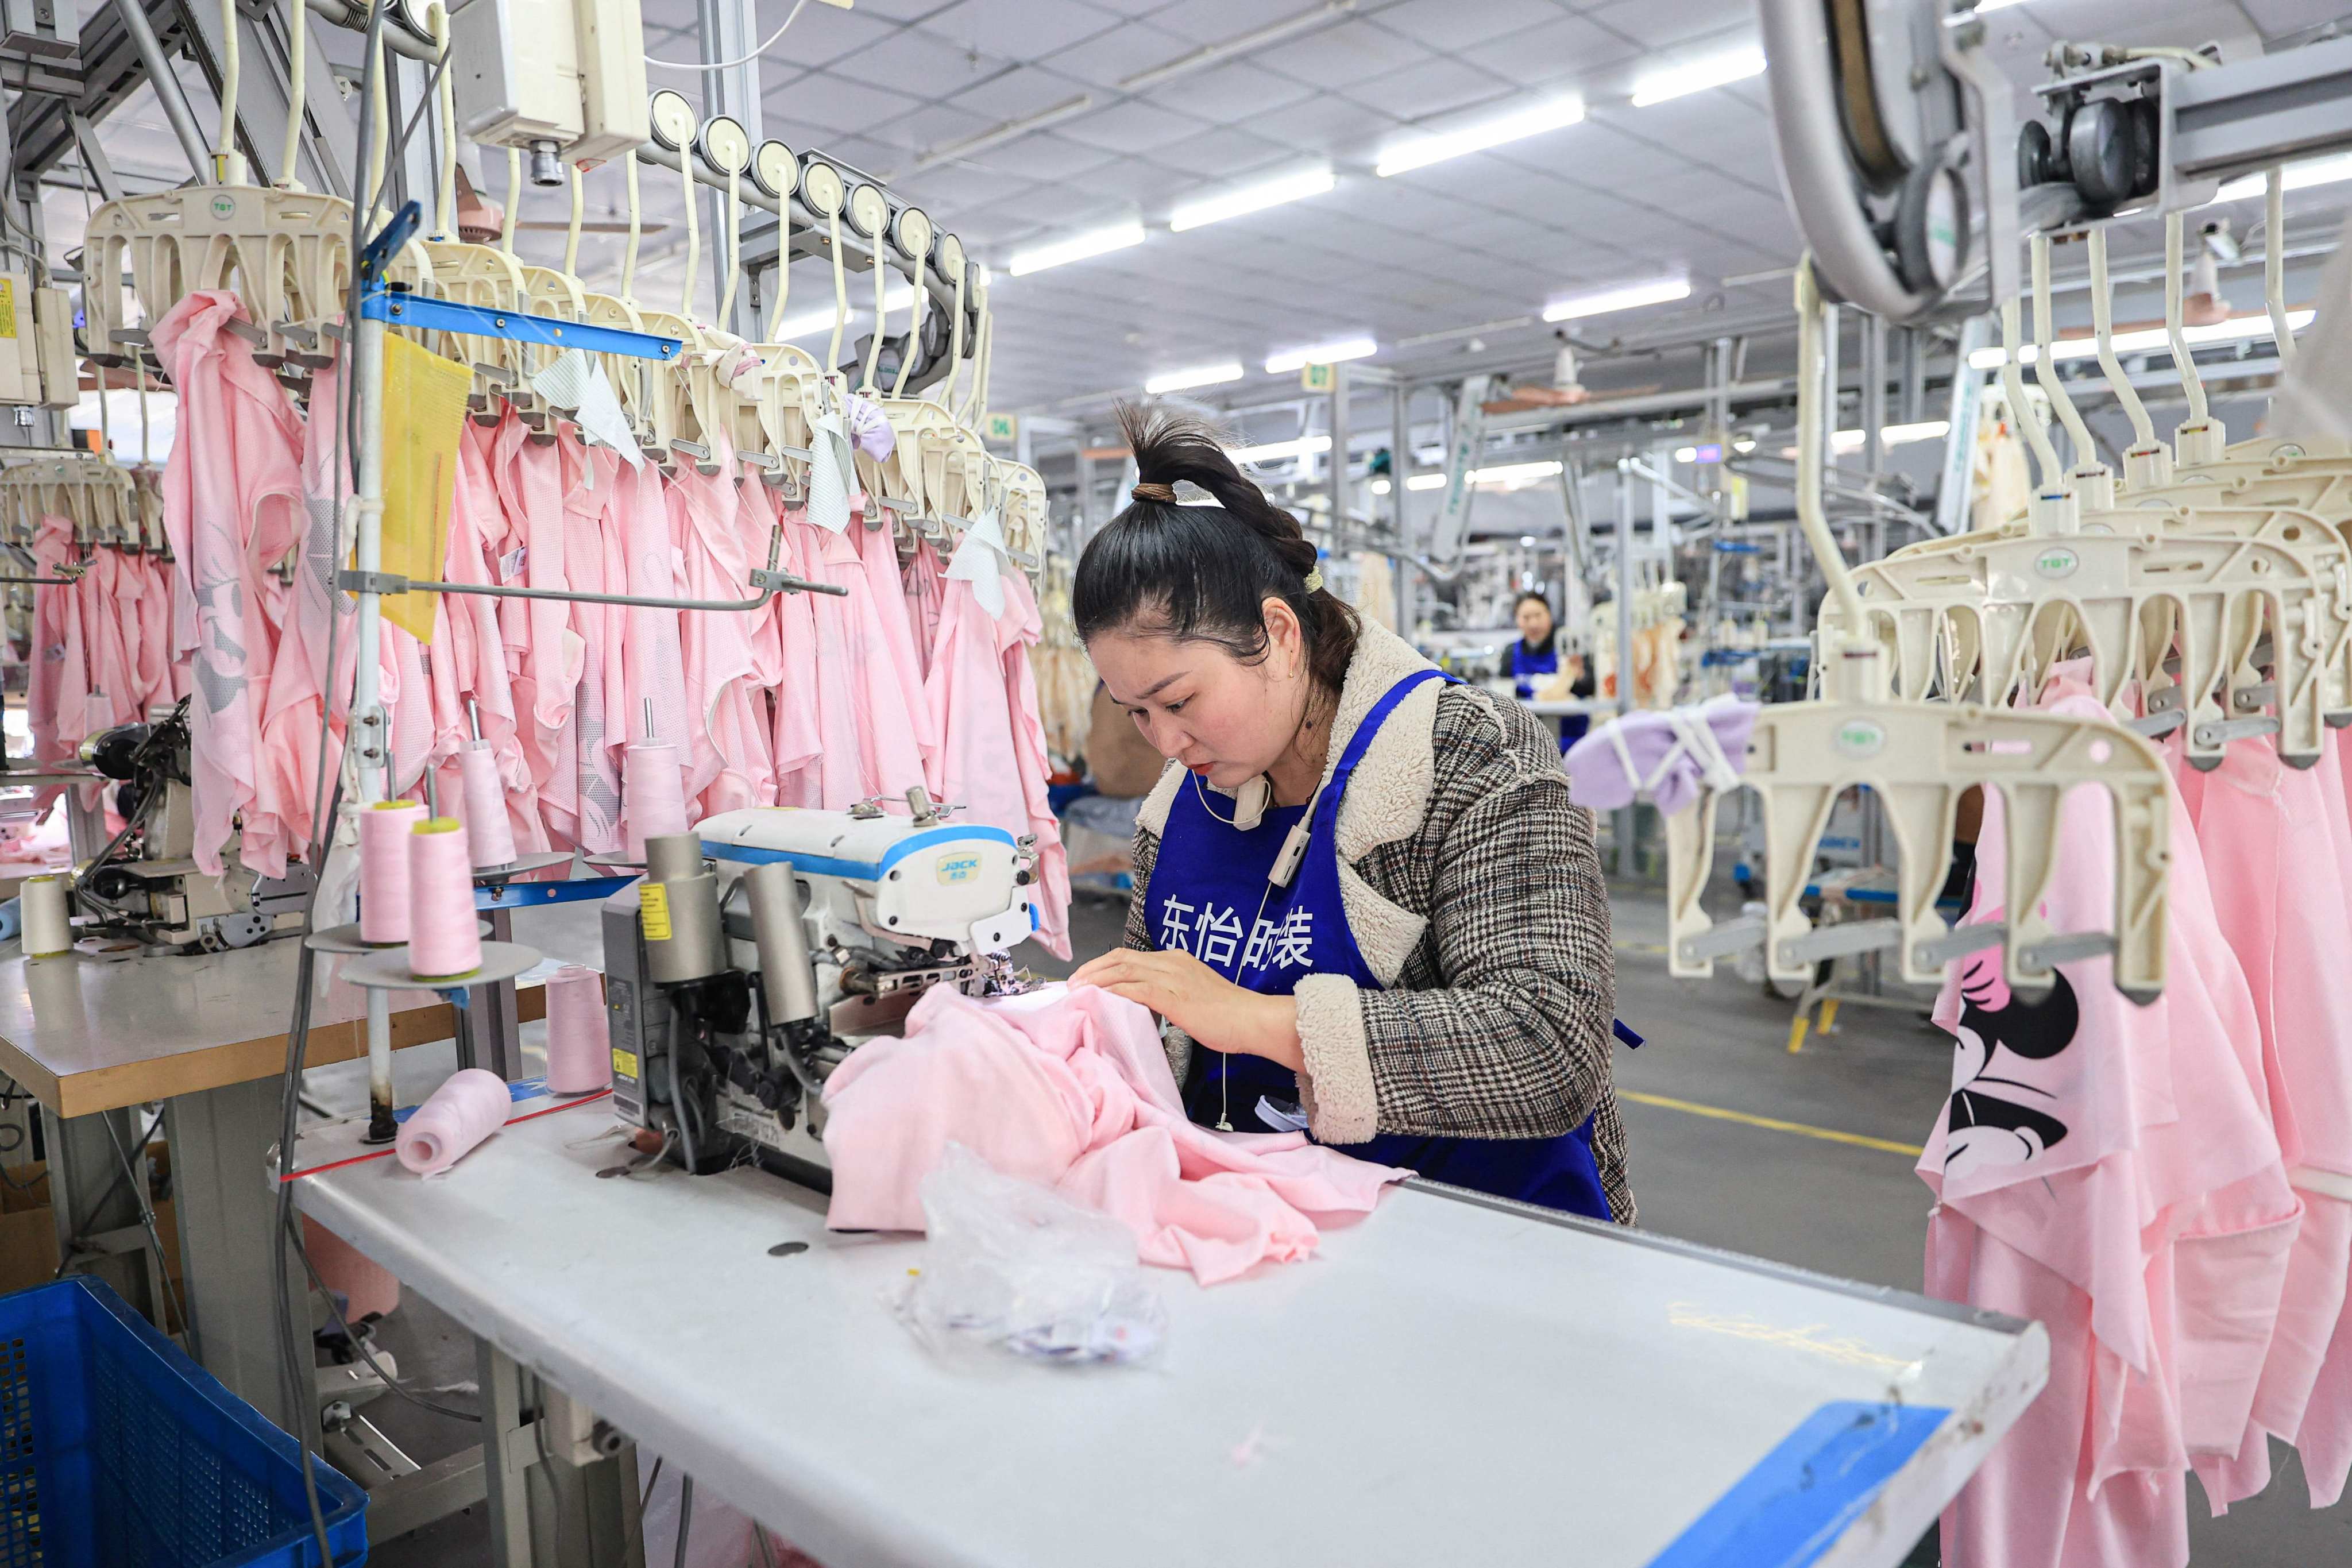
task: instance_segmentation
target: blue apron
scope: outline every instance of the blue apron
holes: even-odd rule
[[[1186,781],[1170,812],[1148,890],[1147,924],[1160,951],[1188,950],[1219,973],[1260,994],[1290,994],[1300,978],[1316,973],[1346,974],[1360,989],[1382,990],[1351,935],[1341,897],[1335,824],[1347,784],[1380,727],[1411,690],[1441,672],[1426,668],[1406,677],[1381,697],[1352,736],[1316,807],[1306,857],[1290,889],[1275,888],[1267,878],[1282,845],[1308,807],[1273,807],[1251,831],[1237,828],[1196,776]],[[1591,1118],[1574,1131],[1556,1137],[1517,1140],[1382,1134],[1341,1151],[1380,1163],[1408,1167],[1431,1179],[1602,1220],[1612,1217],[1591,1149]],[[1303,1130],[1295,1074],[1263,1058],[1201,1047],[1193,1050],[1182,1090],[1193,1121],[1250,1132]]]
[[[1515,639],[1510,645],[1510,674],[1514,678],[1516,696],[1522,701],[1532,700],[1536,688],[1530,677],[1557,675],[1560,669],[1555,633],[1555,646],[1539,655],[1528,655],[1523,639]],[[1590,719],[1584,714],[1561,715],[1557,721],[1562,752],[1589,731]]]

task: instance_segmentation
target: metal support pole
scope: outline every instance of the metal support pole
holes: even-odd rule
[[[1863,374],[1861,414],[1864,473],[1874,476],[1882,472],[1884,458],[1884,428],[1887,421],[1887,322],[1878,316],[1864,314],[1861,317]]]
[[[699,58],[706,61],[738,61],[741,63],[703,71],[703,119],[723,114],[741,122],[754,148],[764,137],[757,58],[753,55],[761,37],[752,0],[698,0]],[[728,244],[711,246],[713,300],[724,300],[729,279],[737,263],[732,219],[724,191],[705,185],[708,232],[730,237]],[[734,321],[719,324],[753,342],[761,336],[748,287],[738,291]]]
[[[1615,658],[1616,708],[1621,718],[1632,710],[1633,601],[1635,579],[1633,544],[1634,483],[1630,463],[1620,459],[1616,525],[1617,569],[1617,647]],[[1630,804],[1613,813],[1612,832],[1616,841],[1618,875],[1630,878],[1636,873],[1635,807]]]
[[[165,1128],[173,1155],[173,1190],[184,1269],[183,1300],[191,1320],[191,1350],[200,1363],[278,1426],[317,1447],[318,1400],[309,1397],[293,1409],[286,1407],[275,1315],[255,1310],[255,1303],[268,1300],[276,1269],[285,1268],[299,1284],[303,1273],[276,1224],[276,1195],[266,1177],[268,1154],[280,1135],[280,1085],[273,1077],[181,1096],[167,1102]]]
[[[141,0],[115,0],[115,5],[172,131],[199,181],[209,181],[211,166],[209,143],[198,129],[181,85],[165,57]]]
[[[1329,396],[1328,425],[1331,445],[1327,458],[1330,515],[1329,551],[1336,555],[1344,544],[1348,526],[1349,423],[1349,381],[1348,365],[1341,363],[1333,365],[1333,385]]]
[[[382,568],[382,542],[384,322],[363,314],[353,337],[352,373],[357,381],[361,411],[357,492],[352,503],[355,519],[354,566],[371,574]],[[362,810],[385,798],[386,752],[378,667],[381,627],[379,595],[364,590],[357,597],[355,675],[351,728],[358,737],[359,805]],[[368,1142],[389,1142],[395,1137],[389,992],[373,987],[368,992],[365,1012],[371,1110]]]
[[[165,1322],[164,1298],[152,1285],[160,1283],[145,1260],[141,1199],[122,1168],[118,1144],[137,1165],[142,1119],[135,1109],[116,1110],[67,1118],[41,1110],[49,1194],[59,1257],[68,1273],[83,1273],[104,1281],[149,1321],[160,1326]],[[43,962],[72,963],[72,958]]]
[[[1904,327],[1900,333],[1901,355],[1900,370],[1901,394],[1898,408],[1898,422],[1916,425],[1925,419],[1927,346],[1922,335],[1916,328]]]

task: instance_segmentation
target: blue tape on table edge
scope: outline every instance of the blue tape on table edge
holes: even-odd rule
[[[1658,1568],[1807,1568],[1826,1552],[1951,1414],[1948,1408],[1842,1400],[1822,1405],[1648,1565]]]
[[[547,1081],[543,1075],[509,1082],[508,1086],[511,1103],[518,1103],[548,1094]],[[397,1108],[394,1113],[395,1121],[404,1123],[420,1107],[415,1106]]]

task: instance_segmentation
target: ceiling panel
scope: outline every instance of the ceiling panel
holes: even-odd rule
[[[1753,0],[1369,0],[1327,14],[1318,0],[860,0],[853,11],[812,4],[762,63],[766,132],[887,175],[920,152],[975,137],[1088,94],[1087,110],[898,182],[987,264],[1001,268],[1016,248],[1133,215],[1150,228],[1144,246],[1000,284],[996,396],[1009,406],[1036,406],[1231,353],[1255,369],[1270,351],[1368,331],[1385,342],[1538,312],[1547,299],[1684,270],[1696,286],[1691,301],[1581,321],[1585,338],[1713,330],[1706,301],[1728,293],[1732,313],[1785,308],[1787,279],[1723,290],[1721,277],[1787,267],[1799,243],[1782,200],[1763,84],[1751,80],[1638,111],[1624,101],[1636,74],[1754,40]],[[2038,79],[2042,53],[2057,36],[2246,45],[2256,25],[2275,35],[2338,17],[2352,0],[2032,0],[1990,16],[1991,55],[2020,81]],[[1587,122],[1383,181],[1370,173],[1381,148],[1418,131],[1472,123],[1564,89],[1585,95]],[[1175,236],[1163,226],[1175,201],[1322,157],[1336,167],[1338,189],[1287,206]],[[685,260],[680,185],[668,171],[646,172],[639,295],[675,301]],[[145,186],[186,176],[176,145],[143,92],[105,125],[108,146],[126,181]],[[664,58],[694,57],[695,0],[643,0],[650,47]],[[1234,48],[1134,94],[1121,81],[1296,16],[1306,30],[1264,46]],[[1429,368],[1476,363],[1451,338],[1405,353],[1390,347],[1373,363]],[[612,287],[622,249],[619,236],[589,235],[581,263],[593,282]],[[1489,352],[1544,353],[1549,327],[1486,328]],[[49,189],[42,209],[58,235],[78,234],[79,193]],[[621,211],[618,170],[590,176],[591,211]],[[831,295],[824,269],[803,268],[791,297],[803,309]],[[560,256],[561,232],[529,231],[520,246],[534,260]],[[320,29],[344,70],[359,57],[354,36]],[[211,119],[211,98],[192,66],[183,70],[201,122]],[[561,194],[536,193],[527,216],[560,219]],[[656,78],[699,100],[698,74],[666,71]],[[759,0],[764,25],[782,19],[784,0]],[[2309,193],[2314,208],[2340,202],[2341,189]],[[494,156],[488,189],[503,191],[503,157]]]

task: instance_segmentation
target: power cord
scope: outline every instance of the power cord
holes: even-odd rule
[[[779,40],[797,18],[808,0],[796,0],[782,24],[750,53],[731,60],[710,62],[687,62],[660,60],[649,56],[644,57],[646,65],[666,69],[711,71],[733,68],[756,60]]]
[[[374,1357],[366,1339],[353,1329],[336,1304],[333,1293],[325,1285],[308,1252],[299,1226],[290,1226],[285,1237],[299,1258],[313,1288],[324,1298],[331,1320],[389,1390],[416,1406],[451,1419],[478,1424],[483,1419],[479,1414],[440,1405],[403,1385]]]

